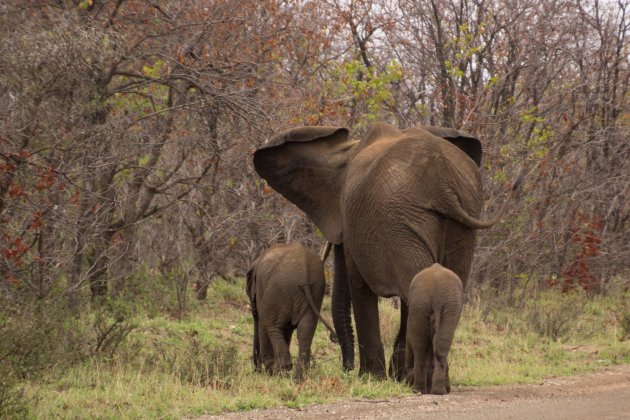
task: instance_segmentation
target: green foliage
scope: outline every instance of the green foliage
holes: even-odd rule
[[[547,124],[545,118],[537,114],[537,108],[535,107],[523,110],[519,115],[522,123],[529,123],[534,126],[531,135],[526,144],[527,148],[531,157],[538,159],[544,158],[548,152],[548,145],[550,140],[554,134],[553,130],[549,124]]]
[[[444,64],[451,77],[456,78],[460,78],[465,76],[465,72],[461,69],[457,63],[463,60],[468,60],[480,52],[480,48],[475,45],[476,41],[474,35],[470,30],[468,24],[461,24],[459,27],[459,35],[447,41],[446,47],[453,51],[453,61],[445,59]],[[484,23],[480,23],[479,32],[483,32]]]
[[[359,127],[365,127],[378,119],[382,119],[386,110],[394,104],[394,99],[391,87],[393,83],[402,80],[403,74],[402,66],[397,61],[390,61],[381,72],[374,67],[366,67],[360,60],[353,60],[339,64],[334,64],[330,71],[331,81],[325,86],[330,96],[343,98],[345,107],[360,106],[360,115],[356,124]],[[351,113],[350,109],[346,109],[345,113]]]
[[[110,360],[126,337],[136,326],[128,320],[126,313],[117,305],[106,303],[95,306],[92,310],[82,314],[73,314],[66,305],[53,301],[45,301],[18,308],[11,313],[2,313],[3,320],[0,324],[0,354],[4,357],[3,361],[10,373],[21,379],[38,379],[52,366],[65,367],[93,358]]]
[[[132,114],[141,117],[150,114],[165,111],[168,107],[168,94],[169,88],[162,78],[166,74],[170,71],[169,67],[162,59],[157,59],[152,65],[144,65],[142,68],[142,73],[146,78],[148,82],[145,84],[135,88],[135,90],[115,93],[107,100],[107,104],[110,108],[110,112],[114,115]],[[117,76],[115,79],[118,84],[123,85],[132,81],[127,76]]]
[[[157,269],[141,268],[136,271],[127,277],[123,283],[124,287],[120,290],[116,299],[112,299],[108,301],[108,305],[114,305],[120,310],[125,311],[130,315],[145,314],[150,317],[154,317],[159,316],[165,313],[171,313],[175,311],[177,302],[175,294],[173,290],[173,280],[168,276],[163,276]]]
[[[212,302],[232,302],[244,305],[249,304],[249,299],[246,292],[245,278],[241,277],[231,279],[226,279],[218,278],[213,281],[212,286],[208,291],[208,300]]]

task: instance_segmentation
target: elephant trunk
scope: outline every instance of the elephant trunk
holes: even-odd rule
[[[354,370],[354,342],[353,331],[351,323],[351,301],[350,290],[348,282],[343,244],[334,246],[334,278],[332,294],[331,310],[333,318],[333,322],[342,351],[343,367],[346,370]]]

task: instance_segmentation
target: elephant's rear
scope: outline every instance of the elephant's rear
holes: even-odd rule
[[[426,382],[423,378],[420,383],[419,389],[425,393],[428,386],[432,394],[444,394],[450,391],[450,382],[448,376],[448,356],[460,316],[463,302],[463,286],[458,276],[452,271],[438,264],[434,264],[430,267],[421,271],[412,280],[409,291],[409,311],[407,327],[407,337],[409,348],[413,353],[414,377],[427,377]],[[424,365],[428,366],[428,371],[425,371]]]
[[[409,292],[415,298],[409,302],[410,313],[412,308],[419,303],[425,304],[429,303],[433,310],[438,310],[441,308],[455,306],[461,306],[463,299],[463,285],[458,275],[451,270],[437,263],[419,272],[411,281]]]
[[[265,255],[259,265],[258,275],[267,278],[267,286],[263,293],[270,298],[264,299],[264,304],[269,307],[269,311],[283,319],[277,319],[273,322],[295,325],[309,308],[303,296],[302,287],[306,286],[310,288],[316,305],[321,306],[325,290],[325,282],[323,264],[317,255],[301,244],[296,243],[273,245]],[[278,306],[287,307],[282,311],[277,311]]]
[[[355,157],[347,176],[342,202],[344,218],[344,239],[362,275],[375,293],[382,296],[399,295],[405,300],[409,283],[416,273],[436,262],[453,269],[465,283],[470,269],[476,232],[450,217],[452,203],[457,203],[474,218],[481,212],[481,182],[475,163],[454,146],[443,140],[430,137],[428,141],[407,137],[401,137],[372,144]]]

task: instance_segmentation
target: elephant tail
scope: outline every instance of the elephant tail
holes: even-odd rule
[[[306,299],[311,309],[330,332],[330,337],[331,341],[337,343],[338,339],[337,335],[334,329],[330,323],[321,315],[320,311],[315,304],[310,285],[306,284],[301,286],[302,290],[306,297]]]
[[[489,228],[493,226],[500,221],[500,214],[489,220],[481,220],[474,217],[468,214],[462,207],[458,199],[454,198],[455,203],[450,207],[451,211],[449,212],[449,216],[458,222],[471,229],[485,229]]]

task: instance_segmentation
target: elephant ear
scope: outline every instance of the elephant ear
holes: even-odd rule
[[[348,139],[349,133],[347,129],[338,127],[317,127],[310,126],[287,130],[272,137],[254,153],[254,166],[258,174],[267,181],[270,186],[306,213],[331,243],[338,244],[342,242],[342,226],[340,206],[340,194],[347,164],[354,152],[357,142]]]
[[[438,137],[444,138],[456,146],[463,151],[476,162],[477,166],[480,166],[483,154],[481,142],[476,138],[470,135],[452,128],[436,126],[422,126],[421,128]]]

